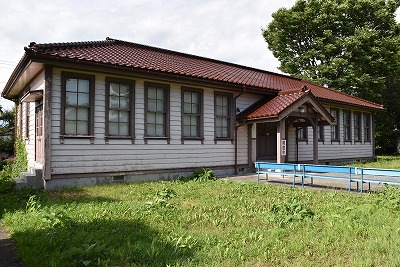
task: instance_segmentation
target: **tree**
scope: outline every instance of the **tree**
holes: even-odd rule
[[[293,76],[311,81],[353,95],[372,101],[383,104],[388,108],[388,114],[383,116],[382,120],[387,121],[393,130],[396,123],[400,125],[400,121],[396,121],[391,110],[398,110],[398,104],[386,101],[389,90],[394,91],[394,95],[400,95],[398,86],[394,86],[393,77],[400,73],[399,57],[400,45],[400,28],[395,19],[395,13],[400,4],[399,0],[298,0],[292,8],[282,8],[273,14],[273,20],[262,33],[270,49],[281,64],[279,69]],[[378,138],[377,143],[381,146],[385,146],[385,141]]]
[[[4,152],[10,155],[13,155],[14,147],[14,114],[15,114],[14,110],[3,110],[1,106],[0,107],[0,152]]]

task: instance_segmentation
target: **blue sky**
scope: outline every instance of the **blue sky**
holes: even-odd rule
[[[0,58],[0,91],[2,91],[15,66],[23,55],[25,47],[31,42],[42,43],[103,40],[108,37],[129,41],[207,57],[271,71],[278,72],[279,62],[274,58],[262,36],[261,31],[272,19],[272,13],[281,7],[291,7],[296,0],[192,0],[161,1],[157,0],[123,0],[117,1],[69,0],[43,0],[39,1],[23,0],[2,0],[0,4],[0,37],[1,41]],[[12,102],[1,99],[0,104],[8,109],[14,106]]]

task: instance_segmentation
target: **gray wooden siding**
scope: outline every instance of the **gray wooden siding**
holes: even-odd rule
[[[365,141],[363,126],[363,119],[362,122],[362,142],[354,142],[354,123],[353,110],[352,113],[351,125],[352,137],[352,142],[344,141],[343,118],[343,109],[339,109],[340,116],[340,142],[331,141],[331,126],[324,126],[324,141],[318,141],[318,157],[320,161],[338,160],[345,159],[352,159],[372,157],[374,148],[372,142],[363,142]],[[304,141],[298,141],[298,161],[313,161],[313,146],[312,129],[311,125],[308,129],[308,142]],[[290,125],[288,135],[288,160],[292,162],[296,162],[296,129]],[[326,107],[328,111],[332,107]]]
[[[64,143],[60,143],[61,77],[61,69],[54,68],[53,75],[52,115],[51,164],[52,174],[62,174],[102,172],[121,172],[126,171],[131,172],[145,170],[183,168],[188,168],[206,166],[225,166],[234,164],[234,144],[230,141],[214,141],[214,89],[203,87],[204,93],[204,144],[196,140],[186,140],[182,145],[181,136],[181,88],[183,84],[169,83],[170,87],[170,144],[165,140],[149,140],[145,145],[144,138],[144,82],[149,80],[131,77],[135,82],[135,144],[128,140],[110,139],[107,145],[105,141],[105,74],[88,73],[96,75],[95,90],[94,143],[90,144],[90,139],[81,139],[65,138]],[[247,129],[245,125],[238,129],[238,164],[247,164]],[[257,95],[244,94],[237,98],[237,106],[242,110],[261,97]]]
[[[22,109],[22,117],[17,119],[22,120],[22,127],[21,131],[22,133],[22,137],[25,141],[26,150],[28,155],[28,166],[33,167],[37,164],[35,160],[35,128],[36,124],[35,117],[35,112],[36,102],[25,102],[21,105]],[[44,70],[29,84],[31,91],[40,90],[44,90]],[[26,105],[30,106],[29,107],[29,133],[30,134],[26,135],[27,128],[26,130],[26,114],[27,112]]]

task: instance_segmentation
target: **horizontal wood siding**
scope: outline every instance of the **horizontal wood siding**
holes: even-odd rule
[[[181,88],[183,84],[173,83],[165,83],[170,85],[170,144],[165,140],[148,140],[146,145],[144,139],[144,82],[161,82],[157,81],[146,80],[135,77],[119,77],[122,78],[135,80],[135,144],[130,140],[110,139],[107,144],[105,138],[105,78],[114,76],[96,73],[88,73],[96,76],[95,83],[94,141],[92,145],[89,139],[82,139],[64,138],[64,144],[60,142],[61,79],[61,69],[55,68],[53,72],[52,119],[52,148],[51,165],[52,173],[57,175],[77,173],[128,172],[147,170],[200,167],[205,166],[221,166],[234,165],[234,143],[229,140],[214,142],[214,91],[221,91],[210,88],[202,88],[204,92],[204,143],[198,140],[185,140],[183,145],[181,138]],[[238,164],[247,164],[247,125],[238,128]],[[243,94],[237,98],[237,106],[242,110],[252,104],[260,96],[249,94]]]
[[[372,142],[365,142],[364,131],[362,130],[362,141],[354,141],[354,122],[353,115],[351,120],[352,138],[352,142],[348,141],[344,142],[343,109],[339,109],[340,117],[340,125],[339,129],[340,135],[340,142],[335,141],[331,141],[331,126],[324,126],[324,141],[318,141],[318,155],[319,161],[328,161],[332,160],[336,161],[352,159],[357,160],[355,159],[362,158],[373,157],[373,146]],[[313,161],[313,134],[312,127],[308,126],[308,142],[304,141],[298,141],[298,148],[299,154],[298,159],[300,161]],[[296,161],[296,130],[292,125],[289,127],[288,142],[288,159],[291,163]],[[326,107],[329,112],[331,107]],[[362,122],[362,128],[363,130],[363,120]]]
[[[25,141],[25,144],[27,153],[28,165],[30,167],[34,167],[36,163],[35,158],[35,129],[36,123],[35,118],[35,114],[36,102],[25,102],[21,104],[22,110],[22,117],[17,119],[22,120],[21,127],[22,125],[21,133],[22,131],[22,137]],[[40,90],[44,90],[44,70],[29,84],[30,88],[30,91]],[[29,112],[29,132],[27,135],[26,131],[28,130],[26,126],[27,112]],[[29,107],[29,111],[27,110],[26,105]]]

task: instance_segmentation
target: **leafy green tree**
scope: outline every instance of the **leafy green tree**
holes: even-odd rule
[[[0,105],[0,152],[4,152],[10,155],[12,155],[14,150],[14,127],[15,129],[14,120],[14,114],[15,114],[14,110],[4,110]]]
[[[387,97],[391,90],[394,95],[400,95],[398,86],[394,86],[393,77],[400,73],[399,61],[400,41],[400,28],[395,19],[395,13],[400,4],[400,0],[298,0],[291,9],[281,8],[273,14],[273,20],[263,32],[264,37],[274,55],[280,62],[280,70],[296,77],[306,79],[322,85],[372,101],[383,104],[387,107],[389,113],[381,118],[391,127],[382,131],[390,132],[400,121],[396,121],[393,110],[398,109],[398,104],[388,101]],[[390,145],[384,140],[378,138],[386,133],[378,133],[377,143],[380,147]]]

